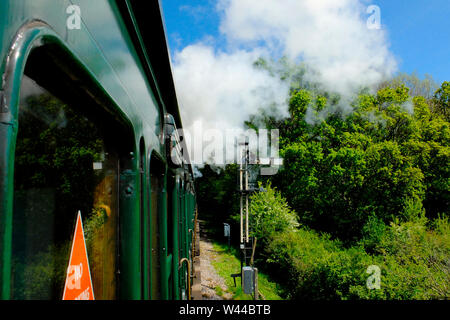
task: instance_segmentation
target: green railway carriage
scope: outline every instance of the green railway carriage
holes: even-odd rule
[[[0,279],[0,298],[5,299],[61,299],[68,271],[68,265],[77,213],[81,211],[93,290],[96,299],[187,299],[190,295],[195,209],[195,194],[193,186],[193,173],[186,154],[181,154],[180,142],[176,129],[182,127],[173,81],[160,5],[158,1],[118,0],[0,0]]]

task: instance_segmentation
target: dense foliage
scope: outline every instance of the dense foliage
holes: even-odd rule
[[[268,235],[287,232],[295,230],[295,228],[299,226],[296,215],[289,207],[285,199],[269,185],[262,191],[264,192],[256,193],[251,197],[250,208],[249,210],[252,214],[252,234],[250,235],[260,239],[266,239]]]
[[[311,108],[316,112],[328,101],[326,97],[303,90],[293,93],[290,103],[291,117],[282,123],[281,155],[285,161],[285,166],[273,181],[297,212],[302,222],[318,230],[325,231],[344,240],[356,240],[362,237],[361,233],[370,216],[374,216],[386,223],[393,221],[394,217],[412,218],[407,215],[417,215],[422,205],[427,217],[434,218],[441,214],[448,213],[449,202],[450,134],[449,124],[440,113],[434,113],[424,97],[415,97],[411,99],[405,86],[394,88],[388,87],[378,91],[377,95],[361,94],[352,113],[347,116],[332,112],[322,121],[310,124],[305,119],[306,109]],[[411,206],[418,208],[416,213]]]
[[[284,285],[286,298],[293,299],[441,299],[450,298],[450,222],[446,219],[436,218],[433,227],[426,227],[427,220],[423,217],[419,220],[391,224],[378,229],[376,242],[371,237],[373,247],[367,246],[366,238],[350,247],[345,246],[339,239],[332,240],[328,234],[321,234],[305,227],[293,228],[294,224],[279,231],[275,231],[262,234],[262,241],[265,245],[260,247],[257,264],[261,266],[266,265],[270,274],[276,275],[278,281]],[[372,289],[366,284],[371,275],[369,266],[377,266],[380,270],[380,289]],[[280,206],[285,202],[282,198],[277,197]],[[260,207],[255,207],[260,213],[267,210]],[[262,193],[259,198],[267,196]],[[272,219],[276,220],[276,214]]]
[[[281,119],[266,114],[256,115],[246,122],[249,127],[279,128],[280,132],[280,155],[285,162],[277,175],[263,180],[267,192],[253,195],[251,209],[253,233],[258,237],[257,263],[268,266],[286,287],[286,297],[296,299],[450,299],[450,225],[448,221],[450,189],[450,126],[449,120],[450,82],[437,86],[429,79],[422,81],[415,76],[403,75],[381,85],[375,94],[363,89],[351,102],[336,94],[325,91],[318,85],[305,82],[300,67],[293,71],[280,72],[280,76],[291,80],[292,88],[289,103],[289,117]],[[217,218],[236,215],[238,202],[220,192],[233,189],[217,189],[230,183],[235,186],[235,172],[228,167],[209,181],[207,171],[198,183],[201,190],[208,190],[210,200],[217,200],[215,207],[223,206]],[[371,264],[381,269],[381,285],[379,289],[370,289],[366,282],[371,274],[365,272]],[[255,66],[270,69],[270,65],[261,60]],[[200,210],[203,201],[199,196]]]

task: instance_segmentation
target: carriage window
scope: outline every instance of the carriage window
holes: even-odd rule
[[[119,156],[100,122],[82,114],[79,101],[61,101],[30,78],[25,75],[22,82],[19,110],[19,127],[16,145],[14,179],[13,252],[12,299],[58,299],[62,298],[77,213],[81,210],[94,294],[96,299],[114,299],[116,295],[116,266],[118,203],[118,170]]]
[[[160,184],[160,180],[158,175],[152,172],[150,177],[151,181],[151,223],[151,238],[152,266],[151,270],[152,276],[152,299],[159,299],[160,285],[160,265],[159,248],[160,244],[159,225],[159,202]]]
[[[177,219],[177,213],[173,205],[173,198],[175,194],[175,181],[176,181],[174,176],[170,176],[167,180],[168,187],[167,198],[168,198],[167,203],[167,248],[167,254],[173,254],[173,249],[174,227],[173,222],[174,224],[174,218]]]

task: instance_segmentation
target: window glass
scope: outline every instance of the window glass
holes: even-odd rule
[[[173,249],[174,227],[173,222],[174,224],[174,215],[176,216],[177,214],[173,205],[173,198],[176,194],[175,189],[174,191],[175,183],[175,177],[173,176],[169,176],[167,183],[168,184],[166,196],[168,198],[167,203],[167,253],[168,255],[173,254]]]
[[[19,109],[19,126],[16,144],[14,179],[13,246],[12,296],[15,299],[61,299],[63,292],[77,213],[80,209],[82,216],[94,293],[96,299],[114,299],[116,295],[116,288],[118,197],[118,155],[101,124],[81,114],[78,104],[62,101],[40,86],[29,77],[23,76]]]
[[[160,298],[160,256],[159,249],[160,245],[159,222],[159,215],[160,205],[159,200],[161,189],[161,179],[155,169],[151,165],[151,173],[150,177],[151,187],[151,231],[151,235],[152,269],[151,267],[152,275],[152,299],[156,299],[156,300]]]

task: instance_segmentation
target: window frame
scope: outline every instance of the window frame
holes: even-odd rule
[[[86,90],[87,95],[98,98],[97,102],[108,111],[116,122],[126,133],[124,139],[129,142],[127,148],[133,151],[134,131],[131,122],[121,109],[114,102],[83,64],[49,25],[42,21],[30,21],[21,27],[13,40],[8,53],[8,57],[6,61],[0,98],[0,150],[5,155],[0,158],[0,279],[0,299],[11,299],[12,238],[14,183],[15,151],[18,129],[19,106],[21,82],[27,65],[36,50],[46,50],[57,53],[61,58],[52,66],[59,68],[61,72],[72,71],[68,75],[74,83],[79,85]],[[123,234],[121,216],[122,207],[119,202],[118,215],[117,250],[115,254],[117,259],[116,282],[116,298],[125,297],[121,289],[122,285],[122,280],[119,276],[122,266],[122,261],[124,257],[121,238]],[[119,166],[119,178],[123,170],[134,169],[132,165]],[[118,191],[122,193],[122,186],[118,183]],[[100,95],[92,94],[91,90]],[[42,85],[46,90],[48,86]],[[128,277],[123,272],[122,276]],[[68,62],[68,66],[63,64]]]

